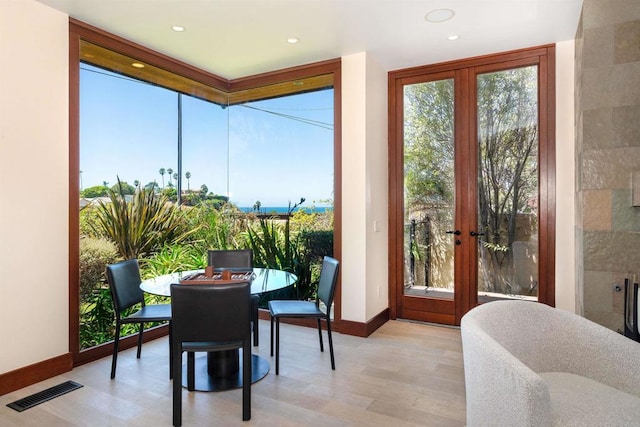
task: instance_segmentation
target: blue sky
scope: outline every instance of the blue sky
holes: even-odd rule
[[[192,173],[188,188],[197,190],[204,183],[211,192],[228,196],[239,206],[251,206],[258,200],[265,206],[284,206],[305,196],[307,206],[333,197],[333,89],[227,107],[182,95],[183,127],[183,190],[188,189],[184,172]],[[132,183],[136,179],[143,185],[155,181],[162,187],[160,168],[178,170],[177,139],[177,94],[169,90],[114,75],[82,63],[81,80],[81,104],[80,155],[81,183],[84,188],[108,182],[111,187],[119,179]],[[313,125],[294,118],[311,119]],[[164,185],[168,185],[169,177],[165,172]]]

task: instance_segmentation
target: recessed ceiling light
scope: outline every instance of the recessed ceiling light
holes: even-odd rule
[[[435,23],[439,23],[447,21],[453,18],[455,14],[454,10],[448,9],[434,9],[429,12],[425,15],[425,19],[429,22]]]
[[[450,35],[446,38],[450,41],[454,41],[459,39],[459,36],[454,34]]]
[[[172,25],[172,30],[176,31],[177,32],[182,32],[186,29],[184,28],[186,27],[175,25],[173,27]]]
[[[295,44],[299,42],[299,39],[296,37],[291,37],[287,39],[287,42],[291,44]]]
[[[133,67],[138,68],[144,68],[145,66],[144,64],[136,62],[135,62],[131,64]]]

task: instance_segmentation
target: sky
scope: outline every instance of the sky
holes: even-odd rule
[[[199,189],[204,183],[210,192],[229,196],[231,201],[241,207],[251,206],[259,200],[262,206],[285,206],[305,198],[305,205],[326,206],[326,199],[333,200],[333,89],[233,106],[227,108],[182,94],[183,189]],[[143,185],[155,180],[161,188],[169,183],[169,174],[159,175],[160,168],[178,170],[178,93],[118,75],[82,63],[80,82],[80,164],[82,189],[108,182],[111,187],[118,179],[132,184],[136,179]],[[188,183],[184,175],[188,171],[192,175]]]

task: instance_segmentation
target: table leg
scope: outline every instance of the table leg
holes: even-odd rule
[[[230,350],[222,352],[213,352],[205,354],[201,353],[196,353],[195,362],[195,391],[223,391],[242,387],[242,367],[240,363],[242,350]],[[269,364],[267,360],[260,356],[252,354],[252,384],[265,377],[269,371]],[[183,369],[182,386],[187,388],[186,364]],[[222,355],[218,355],[215,353],[226,353]]]

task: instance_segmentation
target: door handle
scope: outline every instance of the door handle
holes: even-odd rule
[[[450,230],[445,232],[448,234],[452,234],[456,235],[456,236],[461,234],[461,231],[459,230],[452,231],[454,230]]]
[[[480,236],[484,236],[484,233],[478,233],[474,231],[471,231],[470,234],[473,237]]]

